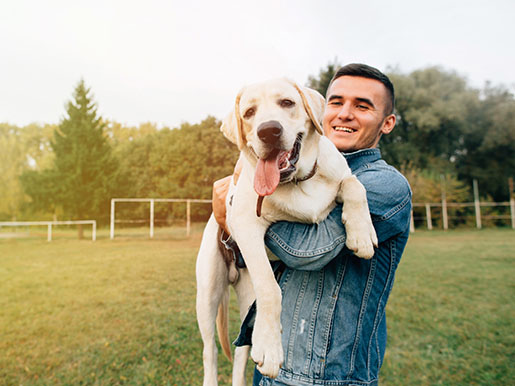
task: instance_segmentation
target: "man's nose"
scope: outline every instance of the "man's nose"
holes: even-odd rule
[[[352,109],[350,103],[346,103],[342,104],[338,112],[337,116],[342,120],[352,120],[353,118],[353,114]]]

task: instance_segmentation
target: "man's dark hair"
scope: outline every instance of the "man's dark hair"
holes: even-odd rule
[[[368,65],[359,63],[352,63],[342,67],[336,72],[331,81],[329,85],[328,90],[333,82],[338,78],[342,76],[351,76],[362,77],[376,80],[382,83],[386,88],[388,97],[387,100],[385,115],[392,114],[394,109],[395,103],[395,96],[394,87],[390,80],[387,76],[377,69]]]

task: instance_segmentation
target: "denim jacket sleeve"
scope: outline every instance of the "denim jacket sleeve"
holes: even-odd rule
[[[265,243],[270,250],[290,268],[302,270],[320,270],[345,249],[346,253],[351,253],[345,246],[346,235],[344,226],[341,221],[342,205],[337,205],[332,211],[327,218],[318,224],[308,224],[285,222],[279,222],[272,225],[268,230],[265,236]],[[385,163],[356,173],[357,177],[367,190],[367,197],[373,223],[380,243],[405,231],[409,225],[411,214],[411,192],[408,181],[395,169]]]

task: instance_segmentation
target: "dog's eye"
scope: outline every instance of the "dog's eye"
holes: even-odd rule
[[[295,105],[295,102],[289,99],[283,99],[279,101],[280,106],[284,108],[291,107]]]
[[[255,112],[254,108],[250,108],[246,110],[243,116],[246,119],[248,119],[252,117],[255,113]]]

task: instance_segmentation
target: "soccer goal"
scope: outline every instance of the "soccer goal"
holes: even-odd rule
[[[110,226],[110,239],[114,239],[115,235],[116,211],[116,203],[126,202],[139,203],[150,203],[149,214],[149,237],[154,239],[155,207],[155,203],[186,203],[186,235],[189,237],[191,233],[191,203],[211,203],[211,200],[203,199],[182,199],[160,198],[113,198],[111,201]]]

